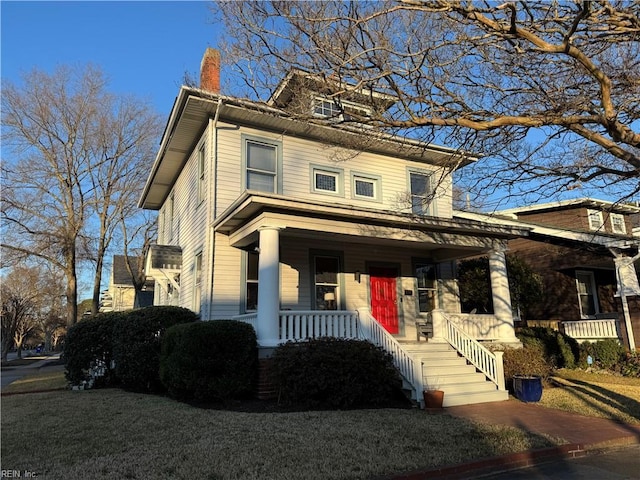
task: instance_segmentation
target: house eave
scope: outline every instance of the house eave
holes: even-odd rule
[[[425,230],[465,235],[487,236],[499,239],[510,239],[528,235],[529,229],[524,227],[495,225],[491,223],[464,219],[449,219],[437,217],[424,216],[385,210],[370,209],[359,207],[338,205],[330,203],[310,201],[293,200],[284,196],[259,192],[246,191],[239,197],[212,223],[215,231],[229,235],[263,211],[285,212],[302,217],[318,217],[396,228],[412,230]]]
[[[220,122],[246,126],[289,135],[336,145],[390,156],[454,170],[476,161],[478,157],[470,153],[406,138],[371,131],[347,125],[331,125],[319,120],[300,121],[282,110],[266,104],[224,96],[183,86],[176,99],[150,173],[138,203],[139,208],[158,210],[162,207],[181,171],[211,118],[217,116]]]

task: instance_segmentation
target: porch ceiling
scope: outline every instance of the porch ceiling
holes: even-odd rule
[[[494,242],[526,235],[528,230],[499,227],[472,221],[461,221],[431,217],[421,217],[393,212],[342,206],[331,204],[293,201],[284,197],[246,192],[213,223],[215,231],[228,235],[232,246],[243,248],[257,242],[259,229],[266,226],[283,228],[283,235],[296,237],[372,245],[403,247],[410,246],[433,251],[433,256],[442,259],[476,254],[492,249]]]

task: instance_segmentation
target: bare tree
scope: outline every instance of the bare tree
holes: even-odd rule
[[[504,196],[518,195],[523,202],[546,198],[566,189],[601,189],[623,201],[640,191],[640,134],[637,120],[640,116],[640,1],[593,0],[580,2],[516,1],[390,0],[373,2],[339,1],[271,1],[218,2],[214,12],[227,25],[225,58],[245,81],[241,94],[261,98],[273,91],[285,72],[296,68],[343,87],[332,92],[337,104],[352,91],[368,87],[398,97],[396,105],[385,111],[374,109],[370,115],[350,115],[352,120],[388,132],[399,133],[429,142],[435,141],[484,154],[486,158],[463,170],[467,175],[459,177],[464,189],[489,197],[499,189]]]
[[[1,216],[5,233],[1,246],[9,250],[16,261],[29,257],[41,258],[63,272],[66,279],[67,324],[75,324],[77,316],[77,273],[79,261],[90,258],[96,262],[95,279],[99,286],[103,259],[119,214],[113,214],[137,196],[131,191],[141,187],[139,180],[141,162],[150,152],[150,142],[159,132],[157,118],[145,104],[134,99],[114,96],[106,92],[106,79],[99,69],[88,65],[85,69],[58,68],[52,75],[36,70],[24,76],[22,85],[4,82],[2,100],[2,136],[5,148],[13,155],[3,162],[4,192]]]
[[[16,267],[2,279],[1,289],[1,304],[2,360],[6,362],[9,351],[14,345],[17,349],[19,359],[20,358],[24,342],[28,337],[36,332],[39,326],[37,321],[39,273],[38,269],[30,267]]]

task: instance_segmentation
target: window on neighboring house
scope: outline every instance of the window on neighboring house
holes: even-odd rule
[[[429,174],[417,172],[410,172],[409,174],[411,203],[412,213],[419,215],[431,215],[432,211],[431,204],[433,199],[433,195],[431,183],[431,177]]]
[[[246,258],[246,288],[245,311],[248,312],[257,310],[258,304],[258,270],[259,256],[257,252],[253,251],[248,251]]]
[[[414,265],[417,284],[417,299],[419,310],[422,313],[430,312],[437,308],[437,281],[436,266],[430,263],[416,262]]]
[[[245,175],[245,189],[275,193],[280,193],[281,189],[281,148],[279,142],[274,142],[259,140],[252,137],[245,136],[243,145],[244,149]]]
[[[599,311],[599,307],[597,295],[597,289],[593,272],[585,271],[576,271],[576,281],[580,310],[582,318],[589,318],[595,316]]]
[[[590,230],[600,230],[603,226],[604,222],[603,221],[603,216],[601,211],[588,209],[588,216],[589,226]]]
[[[610,219],[613,233],[622,234],[626,234],[626,228],[624,215],[614,213],[610,214],[610,215]]]
[[[194,264],[194,285],[193,308],[194,312],[200,313],[201,305],[202,274],[202,270],[203,266],[202,264],[203,256],[201,251],[195,255]]]
[[[353,198],[358,199],[374,200],[381,201],[381,180],[379,176],[354,173],[352,176],[352,194]]]
[[[336,169],[328,167],[312,166],[311,165],[312,173],[312,179],[311,177],[312,184],[311,188],[314,193],[318,193],[338,195],[343,195],[343,171],[340,169]]]
[[[340,257],[327,255],[317,255],[313,257],[314,275],[315,309],[320,310],[338,310],[340,307],[339,288],[340,266]]]
[[[205,145],[203,144],[198,151],[198,204],[202,203],[205,199],[206,193],[205,168]]]

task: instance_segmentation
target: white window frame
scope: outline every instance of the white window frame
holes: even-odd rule
[[[347,101],[340,100],[339,102],[331,98],[315,97],[313,103],[313,116],[320,118],[333,119],[337,121],[348,121],[352,119],[351,112],[364,116],[371,116],[371,109],[363,105]]]
[[[248,184],[250,172],[273,176],[273,190],[266,193],[274,193],[281,194],[283,181],[282,174],[282,141],[246,134],[242,134],[242,147],[241,151],[242,161],[242,186],[243,190],[249,190]],[[250,144],[260,145],[274,149],[275,155],[275,171],[262,170],[248,167],[248,153]]]
[[[610,213],[610,220],[612,232],[618,234],[626,234],[625,216],[621,214],[615,213]],[[616,228],[617,225],[621,228]]]
[[[313,193],[336,196],[344,196],[344,172],[342,169],[318,165],[311,165],[310,178],[311,186],[310,184],[311,192]],[[335,190],[330,190],[318,188],[316,181],[317,175],[323,175],[335,178]]]
[[[353,199],[380,202],[382,201],[381,176],[375,175],[357,172],[352,172],[351,177],[351,195]],[[356,186],[358,181],[365,182],[370,182],[373,186],[373,196],[358,195]]]
[[[433,172],[424,170],[412,169],[408,169],[407,176],[409,207],[414,215],[429,216],[436,216],[436,211],[433,178]],[[426,177],[428,190],[427,195],[419,195],[413,193],[412,188],[411,175],[418,175]],[[414,203],[414,198],[421,198],[426,199],[431,196],[432,197],[430,203],[422,202],[421,208],[418,212]]]
[[[204,202],[206,195],[205,196],[206,188],[205,165],[205,146],[203,143],[198,150],[197,160],[198,176],[198,193],[197,191],[198,199],[198,205]]]
[[[340,310],[342,307],[342,272],[343,258],[341,253],[337,252],[311,252],[312,282],[312,291],[311,295],[312,301],[312,310]],[[318,281],[317,274],[317,261],[321,258],[335,260],[337,264],[336,273],[336,282]],[[318,299],[318,289],[326,290],[324,299]],[[326,295],[333,293],[333,299],[330,298]]]
[[[586,319],[594,318],[600,311],[597,287],[595,280],[595,276],[592,271],[576,270],[575,274],[576,278],[576,287],[578,299],[578,304],[580,312],[581,318]],[[591,315],[584,314],[583,303],[583,296],[592,296],[593,300],[594,313]],[[580,287],[581,283],[585,285],[586,292],[581,294]],[[586,282],[581,281],[580,277],[584,278]]]
[[[603,216],[601,211],[597,210],[588,209],[587,212],[588,217],[589,229],[593,231],[601,230],[603,228],[604,224]]]

